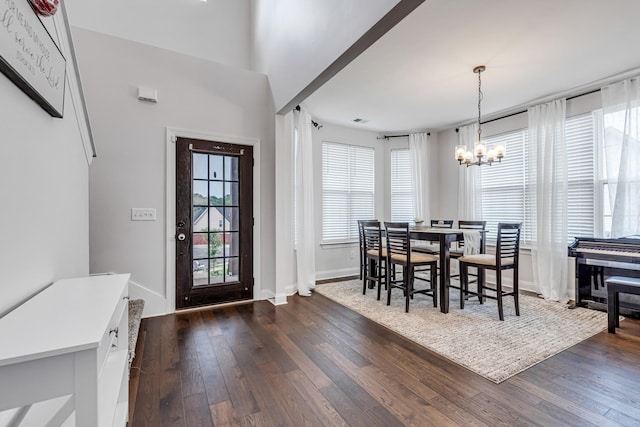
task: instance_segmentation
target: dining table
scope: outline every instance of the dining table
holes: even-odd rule
[[[439,242],[439,267],[440,271],[439,278],[439,299],[440,311],[447,314],[449,310],[449,290],[451,281],[450,264],[450,247],[452,242],[464,241],[464,232],[468,230],[450,228],[441,228],[415,225],[409,228],[410,239],[415,240],[435,242]],[[480,253],[485,253],[485,240],[484,236],[480,240]],[[486,233],[486,230],[476,230],[483,234]]]

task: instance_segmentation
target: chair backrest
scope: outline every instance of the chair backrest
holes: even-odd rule
[[[486,221],[477,221],[463,220],[459,220],[458,223],[458,228],[461,229],[481,230],[485,230],[486,225]]]
[[[364,220],[357,220],[358,225],[359,237],[359,243],[361,248],[365,247],[364,246],[364,232],[363,223],[366,221]]]
[[[435,228],[452,229],[454,221],[455,220],[432,220],[434,219],[430,220],[430,227]],[[436,241],[431,241],[428,243],[432,244],[439,243]]]
[[[431,227],[438,228],[446,228],[451,229],[453,226],[454,220],[431,220],[430,223]]]
[[[464,230],[485,230],[486,226],[486,221],[458,220],[458,228]],[[464,242],[459,240],[458,244],[458,248],[464,248]],[[485,237],[481,233],[480,238],[482,239]]]
[[[382,239],[382,235],[380,226],[380,222],[376,220],[370,220],[368,221],[362,221],[364,248],[365,253],[371,250],[377,251],[379,257],[382,257],[382,250],[383,246]]]
[[[506,259],[513,259],[513,263],[516,267],[518,265],[520,233],[522,223],[498,223],[498,233],[496,251],[496,265],[499,266],[502,264],[501,260]]]
[[[403,255],[405,256],[410,253],[411,247],[411,243],[409,237],[409,223],[405,222],[384,222],[385,227],[387,247],[387,253],[390,258],[393,255]]]

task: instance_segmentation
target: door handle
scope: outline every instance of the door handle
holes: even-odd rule
[[[177,239],[180,241],[184,241],[186,239],[186,235],[184,233],[180,233],[177,235]]]

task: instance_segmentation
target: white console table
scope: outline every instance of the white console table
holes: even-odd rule
[[[0,426],[3,420],[9,425],[100,427],[126,426],[128,411],[128,288],[129,273],[60,280],[51,285],[0,320]]]

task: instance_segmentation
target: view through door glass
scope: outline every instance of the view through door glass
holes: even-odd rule
[[[182,138],[178,138],[177,147],[176,196],[176,267],[176,308],[183,308],[252,298],[253,279],[252,264],[252,170],[253,164],[252,147]]]

